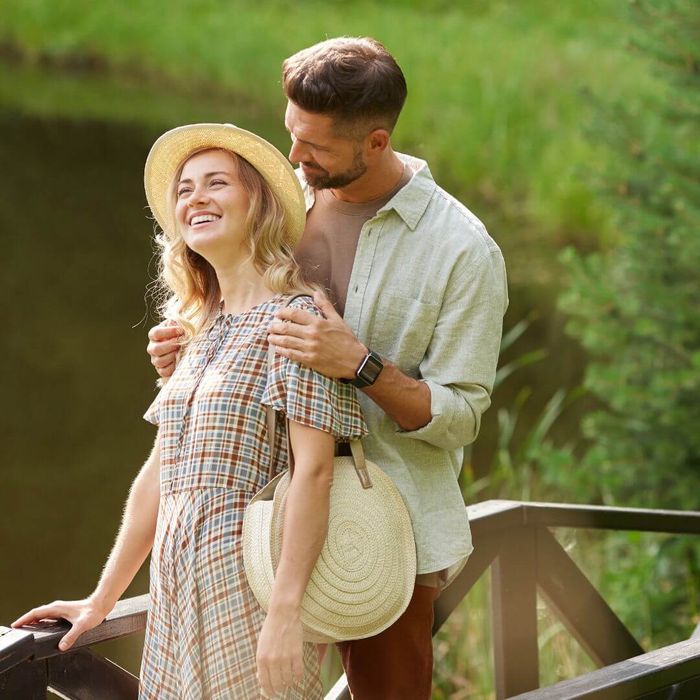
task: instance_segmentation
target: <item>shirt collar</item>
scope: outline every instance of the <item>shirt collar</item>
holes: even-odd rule
[[[395,196],[378,211],[378,215],[393,209],[403,220],[411,230],[415,229],[423,215],[436,188],[436,184],[427,164],[424,160],[400,153],[396,153],[400,160],[411,169],[413,175],[407,184],[397,192]]]
[[[408,165],[414,174],[407,184],[398,191],[394,197],[378,210],[377,215],[393,210],[397,213],[411,230],[415,229],[423,215],[436,188],[436,184],[425,160],[396,152],[396,154],[403,163]],[[307,183],[300,168],[295,171],[303,189],[307,213],[313,207],[315,200],[314,190]]]

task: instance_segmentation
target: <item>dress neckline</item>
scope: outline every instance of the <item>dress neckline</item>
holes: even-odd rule
[[[264,301],[254,305],[243,311],[235,314],[233,313],[228,313],[223,311],[223,300],[220,301],[218,307],[218,312],[215,320],[220,318],[225,319],[234,319],[245,316],[247,314],[260,308],[270,304],[275,301],[287,295],[284,293],[279,293]]]

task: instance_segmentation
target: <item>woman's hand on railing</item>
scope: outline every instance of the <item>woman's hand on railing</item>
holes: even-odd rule
[[[109,612],[102,607],[91,597],[82,600],[74,601],[55,601],[49,604],[37,607],[27,612],[12,623],[12,628],[19,628],[25,625],[37,623],[43,620],[51,620],[64,619],[71,623],[72,627],[62,638],[58,646],[61,651],[65,651],[71,648],[78,638],[85,632],[101,624]]]

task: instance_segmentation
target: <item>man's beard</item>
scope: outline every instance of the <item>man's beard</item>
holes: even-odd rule
[[[316,164],[313,164],[314,169],[318,169],[318,174],[314,173],[304,172],[305,179],[312,188],[317,190],[328,189],[339,189],[345,187],[360,178],[366,171],[367,167],[362,157],[361,149],[357,149],[354,154],[353,162],[350,168],[344,172],[333,175]]]

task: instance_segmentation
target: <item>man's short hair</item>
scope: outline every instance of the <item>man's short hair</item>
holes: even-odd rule
[[[407,88],[404,76],[396,61],[381,43],[369,37],[340,37],[327,40],[300,51],[285,60],[283,64],[283,86],[286,97],[305,111],[332,116],[339,126],[351,128],[360,124],[375,128],[384,128],[392,132],[406,98]]]

